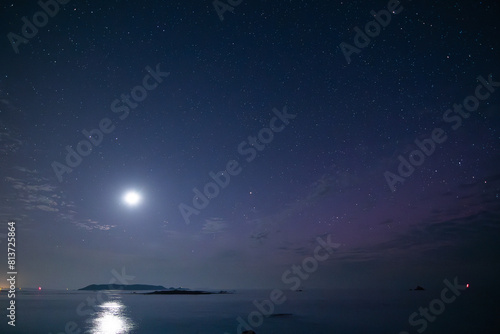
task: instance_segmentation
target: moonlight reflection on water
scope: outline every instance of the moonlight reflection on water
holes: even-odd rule
[[[105,302],[99,306],[99,310],[93,315],[95,316],[92,320],[92,327],[90,332],[93,334],[125,334],[130,332],[134,327],[134,325],[130,318],[125,316],[125,310],[126,308],[120,300],[112,300],[114,301]]]

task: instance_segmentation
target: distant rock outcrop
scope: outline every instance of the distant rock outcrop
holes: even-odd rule
[[[252,330],[247,330],[243,332],[241,333],[243,334],[257,334]]]
[[[145,294],[151,294],[172,295],[193,295],[212,294],[228,294],[228,292],[226,291],[213,292],[194,290],[190,290],[182,289],[184,290],[173,289],[175,290],[158,291],[150,292]]]
[[[290,313],[274,313],[276,314],[271,314],[270,317],[281,317],[279,318],[290,317],[294,315]]]
[[[414,289],[410,289],[410,291],[422,291],[426,289],[422,288],[424,287],[418,286]]]

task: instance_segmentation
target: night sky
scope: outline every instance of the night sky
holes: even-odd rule
[[[35,14],[43,10],[37,2],[2,1],[0,17],[1,42],[0,111],[0,209],[1,275],[5,287],[7,221],[16,221],[18,287],[74,288],[94,283],[109,283],[113,270],[135,277],[129,282],[198,288],[267,288],[283,286],[282,273],[313,253],[319,237],[340,244],[336,252],[302,283],[306,287],[352,288],[381,285],[395,288],[440,285],[445,277],[482,286],[499,281],[500,247],[500,46],[498,41],[500,4],[496,1],[425,2],[349,1],[232,1],[234,8],[222,0],[216,9],[211,1],[74,1],[48,8],[52,15]],[[141,197],[136,205],[127,204],[122,197],[131,190]],[[32,25],[34,14],[39,26],[36,33],[23,25]],[[368,24],[368,36],[364,26],[376,18],[386,26]],[[196,191],[210,193],[194,198]]]

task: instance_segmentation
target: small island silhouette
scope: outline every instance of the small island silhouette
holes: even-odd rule
[[[88,290],[92,291],[103,290],[168,290],[164,286],[158,285],[133,284],[128,285],[124,284],[93,284],[77,290]]]
[[[168,290],[156,291],[147,293],[143,293],[148,295],[152,294],[167,295],[193,295],[212,294],[228,294],[229,292],[222,290],[218,292],[214,292],[195,290],[179,290],[175,289],[173,290]]]
[[[77,290],[88,291],[115,290],[136,291],[154,291],[152,292],[142,293],[145,294],[154,294],[177,295],[191,295],[214,294],[227,294],[231,292],[223,290],[216,292],[205,291],[197,290],[192,290],[184,288],[172,288],[174,287],[166,288],[160,285],[133,284],[128,285],[126,284],[93,284]]]

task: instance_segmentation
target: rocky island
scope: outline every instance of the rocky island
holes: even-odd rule
[[[164,286],[158,285],[135,284],[125,285],[127,284],[93,284],[77,290],[86,290],[90,291],[105,290],[157,290],[168,290]]]
[[[211,291],[192,290],[184,288],[172,288],[174,287],[166,288],[160,285],[133,284],[128,285],[124,284],[93,284],[77,290],[88,291],[115,290],[132,291],[153,291],[151,292],[147,292],[142,294],[150,294],[173,295],[191,295],[214,294],[226,294],[231,293],[223,290],[215,292]]]
[[[145,293],[144,294],[149,294],[170,295],[193,295],[214,294],[228,294],[229,292],[221,290],[222,291],[216,292],[212,292],[196,290],[189,290],[183,289],[181,290],[176,289],[172,290],[164,290]]]

